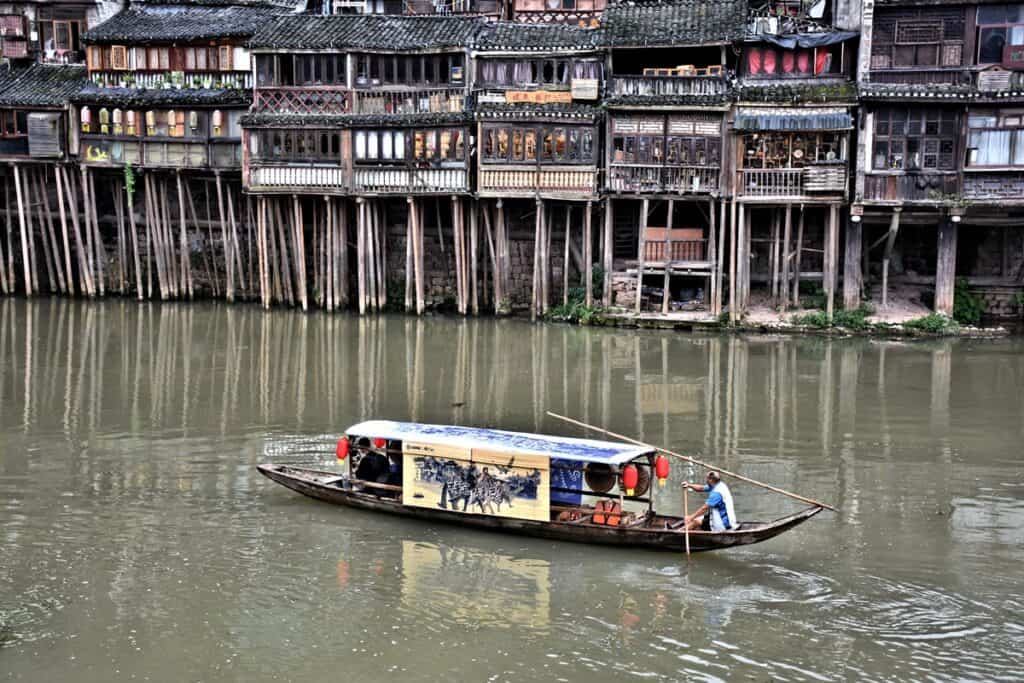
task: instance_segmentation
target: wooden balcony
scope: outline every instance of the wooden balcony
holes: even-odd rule
[[[837,164],[815,165],[799,168],[755,169],[743,169],[738,171],[736,193],[749,198],[777,198],[812,197],[822,194],[844,194],[847,187],[847,164]]]
[[[663,264],[667,261],[673,263],[701,264],[706,263],[707,239],[670,240],[666,243],[664,236],[666,230],[662,227],[648,230],[645,243],[644,256],[645,265]],[[653,233],[660,230],[660,235]]]
[[[968,170],[964,175],[962,194],[964,198],[977,202],[986,202],[1004,205],[1010,203],[1020,205],[1024,200],[1024,170],[1018,169],[1008,169],[999,171],[987,170],[982,171]]]
[[[218,71],[181,73],[175,80],[171,80],[166,72],[132,71],[95,71],[90,73],[90,78],[103,87],[126,87],[152,89],[180,89],[207,88],[252,90],[253,82],[251,71]]]
[[[945,196],[958,195],[960,191],[959,175],[954,172],[944,173],[928,173],[866,174],[865,179],[863,200],[894,204],[911,203],[939,204]]]
[[[310,88],[282,87],[262,87],[255,90],[253,109],[257,112],[305,114],[331,114],[350,113],[352,104],[350,92],[347,88],[339,86],[331,87],[326,86]]]
[[[610,97],[656,97],[687,96],[710,96],[725,95],[729,89],[728,82],[722,76],[614,76],[610,82]]]
[[[646,194],[676,193],[681,194],[702,194],[717,193],[719,185],[720,168],[716,166],[671,166],[611,163],[608,168],[607,179],[607,189],[612,192]]]
[[[81,157],[86,164],[96,166],[118,166],[129,163],[139,167],[207,169],[212,168],[236,170],[241,168],[241,144],[239,140],[208,141],[202,140],[173,141],[162,140],[107,139],[96,137],[83,138]]]
[[[497,18],[501,15],[502,3],[498,0],[447,0],[442,3],[438,3],[433,0],[405,0],[404,7],[404,13],[408,15],[483,15]]]
[[[309,164],[292,164],[284,166],[280,165],[270,166],[251,166],[249,174],[249,188],[260,190],[311,190],[315,191],[342,190],[347,189],[345,169],[341,167]]]
[[[970,73],[959,68],[933,69],[915,68],[909,69],[871,69],[868,75],[868,82],[880,84],[938,85],[969,85],[971,81]]]
[[[357,168],[353,170],[352,191],[363,193],[385,194],[464,193],[470,191],[468,173],[466,167],[458,168],[419,169],[395,167]]]
[[[465,106],[465,96],[462,88],[430,88],[410,90],[365,90],[357,89],[353,91],[354,101],[353,112],[360,114],[406,114],[429,113],[458,113],[463,111]]]
[[[526,167],[511,165],[483,165],[480,170],[479,192],[520,196],[549,195],[591,197],[597,192],[597,169],[591,166],[562,166]]]

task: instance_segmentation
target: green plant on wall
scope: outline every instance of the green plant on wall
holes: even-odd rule
[[[986,309],[985,303],[981,298],[970,291],[967,278],[957,278],[955,282],[953,317],[958,323],[969,325],[978,325]]]
[[[132,200],[135,190],[136,174],[130,162],[127,162],[124,167],[124,185],[126,193],[130,201]]]

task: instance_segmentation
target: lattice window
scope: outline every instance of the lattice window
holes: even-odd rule
[[[110,68],[116,70],[128,70],[127,49],[125,46],[120,46],[116,45],[111,47],[110,58]]]
[[[897,22],[895,36],[895,43],[903,45],[936,43],[942,40],[943,34],[943,26],[941,21],[929,21],[925,22]]]

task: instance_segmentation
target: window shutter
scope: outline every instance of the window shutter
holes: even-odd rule
[[[221,45],[219,48],[219,69],[222,71],[229,71],[233,70],[232,57],[233,59],[233,48],[229,45]]]
[[[115,45],[111,47],[111,69],[118,70],[127,70],[127,48],[124,46]]]

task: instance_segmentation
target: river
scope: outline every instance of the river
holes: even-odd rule
[[[539,325],[517,320],[334,316],[238,305],[0,299],[0,679],[36,681],[334,680],[487,681],[722,680],[1019,680],[1024,668],[1024,340],[897,341],[690,334]],[[605,549],[462,530],[334,507],[301,497],[259,476],[254,465],[266,461],[334,467],[333,444],[345,426],[374,416],[580,435],[543,413],[550,409],[681,450],[839,507],[764,545],[694,556]],[[732,486],[740,518],[772,518],[800,505],[738,482]],[[661,509],[681,510],[680,481],[702,475],[675,465],[669,485],[656,494]]]

